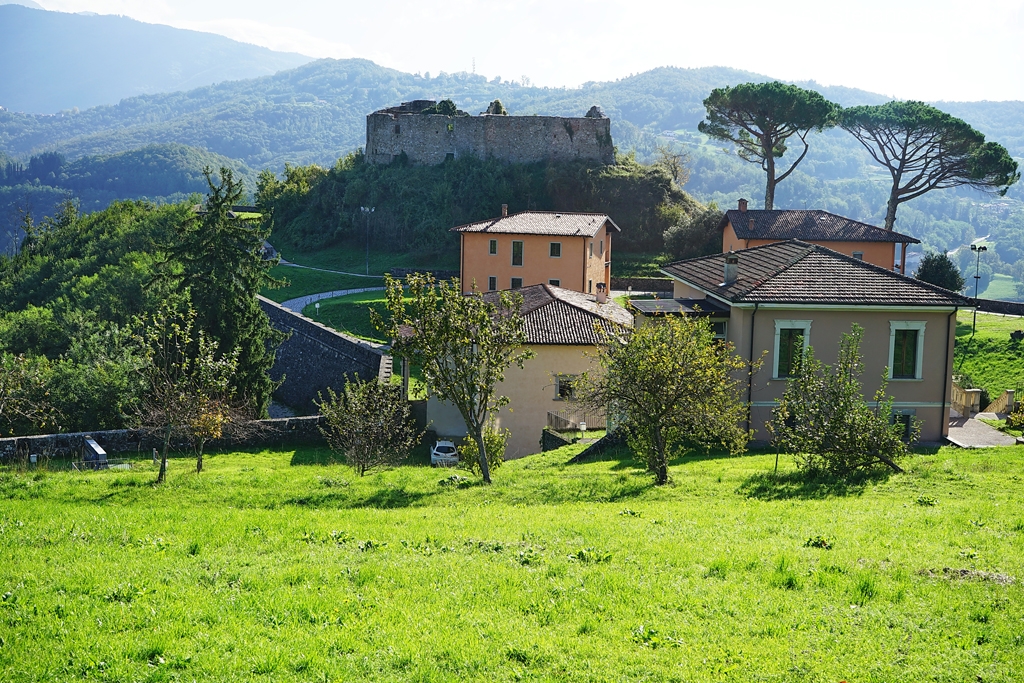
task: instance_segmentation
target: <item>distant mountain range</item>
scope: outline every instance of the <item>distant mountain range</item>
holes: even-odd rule
[[[223,81],[243,79],[271,74],[309,62],[311,58],[299,54],[278,52],[228,39],[218,35],[144,23],[122,16],[62,13],[27,7],[25,3],[0,5],[0,105],[12,111],[53,114],[63,110],[84,109],[105,104],[114,104],[125,98],[145,94],[191,89]]]

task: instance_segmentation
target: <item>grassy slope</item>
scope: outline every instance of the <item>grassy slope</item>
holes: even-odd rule
[[[1018,300],[1017,290],[1016,289],[1017,281],[1012,276],[995,272],[985,291],[980,294],[980,298],[999,300],[1008,300],[1013,301]]]
[[[287,281],[289,286],[265,290],[261,293],[272,300],[279,302],[311,294],[347,289],[383,286],[383,280],[379,278],[367,278],[286,266],[277,266],[272,271],[273,277]]]
[[[981,452],[946,450],[914,460],[910,473],[841,489],[768,476],[773,456],[689,459],[673,466],[675,485],[658,489],[627,460],[565,466],[573,448],[506,464],[491,487],[447,488],[437,483],[451,472],[409,466],[360,478],[341,466],[314,466],[314,451],[214,455],[200,477],[188,472],[189,461],[172,461],[168,486],[153,489],[150,463],[128,473],[0,474],[0,649],[1,680],[407,680],[954,681],[1011,681],[1024,666],[1020,628],[1022,585],[947,578],[942,567],[977,569],[1024,577],[1024,495],[1018,483],[1024,456],[1019,449]],[[817,534],[833,540],[833,550],[804,547]]]
[[[954,363],[956,371],[969,374],[976,385],[987,389],[992,400],[996,399],[1003,391],[1024,383],[1024,344],[1011,341],[1009,336],[1012,331],[1024,328],[1024,318],[1011,317],[978,313],[977,318],[977,331],[973,342],[968,343],[971,337],[972,313],[967,312],[958,314],[957,327],[957,350]]]
[[[304,308],[303,314],[339,331],[361,338],[381,343],[388,343],[372,324],[369,311],[373,308],[383,315],[385,311],[385,299],[383,291],[354,294],[323,300],[318,314],[313,304]]]

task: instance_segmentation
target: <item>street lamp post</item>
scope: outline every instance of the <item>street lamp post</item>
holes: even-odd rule
[[[375,211],[375,207],[360,207],[362,213],[364,214],[366,223],[366,275],[369,275],[369,231],[370,215]]]
[[[980,257],[982,253],[987,251],[987,247],[983,245],[971,244],[970,247],[971,251],[976,253],[977,256],[976,261],[975,290],[975,306],[972,324],[972,339],[976,329],[977,303],[979,290],[980,276]]]

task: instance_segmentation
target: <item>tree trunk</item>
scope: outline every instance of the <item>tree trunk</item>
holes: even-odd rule
[[[766,184],[764,210],[773,210],[776,181],[775,163],[772,149],[766,149]]]
[[[887,210],[885,220],[884,228],[890,231],[894,230],[894,226],[899,200],[898,202],[897,188],[894,186],[891,192],[887,205]]]
[[[655,436],[655,446],[657,454],[657,462],[655,472],[657,486],[667,484],[668,480],[667,459],[663,435],[660,429],[657,429]]]
[[[490,470],[481,429],[473,436],[478,448],[479,456],[479,463],[483,480],[485,484],[491,484]]]
[[[167,457],[171,432],[171,426],[168,424],[166,431],[163,446],[160,467],[156,483],[159,484],[165,480],[167,467]]]
[[[197,463],[196,470],[197,474],[201,473],[203,468],[203,453],[204,441],[199,442],[197,457]]]

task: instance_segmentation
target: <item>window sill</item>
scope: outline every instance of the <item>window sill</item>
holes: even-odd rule
[[[896,378],[894,377],[889,379],[890,382],[924,382],[923,378]]]

